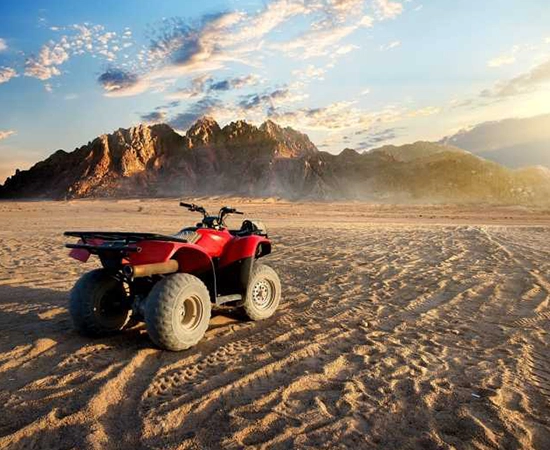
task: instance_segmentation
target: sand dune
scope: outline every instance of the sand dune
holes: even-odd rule
[[[246,322],[233,310],[216,311],[205,339],[196,347],[183,353],[164,352],[153,347],[142,325],[113,338],[89,340],[74,333],[66,307],[68,292],[78,276],[98,263],[81,264],[67,258],[61,233],[65,229],[115,229],[173,232],[196,217],[178,209],[175,202],[126,200],[46,203],[0,203],[0,401],[0,449],[62,449],[329,448],[432,449],[550,448],[550,212],[509,208],[399,207],[352,204],[343,205],[240,201],[240,208],[266,220],[276,247],[267,262],[279,272],[284,287],[283,304],[275,317],[261,322]],[[212,200],[218,205],[228,200]]]

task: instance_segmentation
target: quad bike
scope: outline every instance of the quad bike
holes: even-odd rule
[[[222,207],[217,215],[209,215],[203,207],[194,204],[180,203],[186,209],[204,214],[202,221],[193,227],[188,227],[173,235],[124,232],[92,232],[68,231],[63,235],[80,238],[76,244],[65,244],[71,249],[70,256],[85,263],[91,255],[97,255],[103,267],[84,274],[78,281],[71,292],[69,308],[76,330],[87,336],[107,335],[144,321],[151,340],[161,348],[177,351],[186,349],[198,343],[209,326],[212,304],[240,307],[251,320],[266,319],[274,313],[280,303],[281,285],[277,273],[267,265],[258,262],[259,258],[271,253],[271,244],[265,227],[260,221],[244,220],[239,230],[228,230],[224,219],[230,214],[244,214],[234,208]]]

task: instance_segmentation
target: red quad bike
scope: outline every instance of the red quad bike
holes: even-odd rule
[[[87,261],[91,254],[99,256],[103,268],[86,273],[78,281],[71,292],[69,309],[77,331],[88,336],[100,336],[110,334],[144,321],[151,340],[161,348],[177,351],[186,349],[198,343],[208,329],[212,304],[239,306],[251,320],[266,319],[274,313],[280,303],[281,285],[277,273],[267,265],[259,263],[257,259],[271,253],[271,243],[267,236],[266,229],[260,221],[245,220],[239,230],[228,230],[225,224],[227,214],[244,214],[233,208],[223,206],[217,216],[209,215],[203,207],[194,204],[180,203],[183,207],[203,214],[203,220],[194,227],[185,228],[173,235],[124,232],[92,232],[68,231],[63,235],[80,238],[76,244],[65,244],[71,249],[70,256],[83,262]]]

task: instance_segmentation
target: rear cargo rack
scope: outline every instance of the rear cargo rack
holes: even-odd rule
[[[83,249],[88,251],[92,254],[99,254],[99,252],[117,252],[121,253],[134,252],[140,252],[141,248],[136,246],[132,247],[124,244],[116,244],[108,245],[110,244],[98,245],[92,245],[81,243],[75,244],[65,244],[65,247],[71,249]]]
[[[187,243],[187,240],[178,237],[153,233],[120,232],[81,231],[66,231],[63,236],[76,237],[80,238],[85,245],[87,239],[100,239],[104,241],[121,241],[125,244],[130,244],[145,240],[165,241],[174,242]],[[81,244],[77,244],[81,249]],[[66,244],[68,246],[74,244]]]

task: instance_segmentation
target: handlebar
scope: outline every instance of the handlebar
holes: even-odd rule
[[[189,211],[202,213],[204,217],[203,218],[202,222],[205,226],[210,227],[214,227],[225,226],[224,221],[225,217],[230,214],[234,214],[243,215],[244,212],[239,211],[235,208],[230,207],[226,206],[221,208],[219,211],[218,216],[210,216],[207,212],[204,207],[191,203],[180,202],[180,206],[187,208]]]
[[[187,208],[189,211],[196,212],[194,211],[202,213],[203,215],[207,215],[207,213],[204,207],[197,205],[193,203],[188,203],[180,202],[180,206]]]
[[[244,215],[244,212],[239,211],[234,208],[227,207],[223,207],[220,211],[220,215],[223,211],[226,214],[235,214]]]

